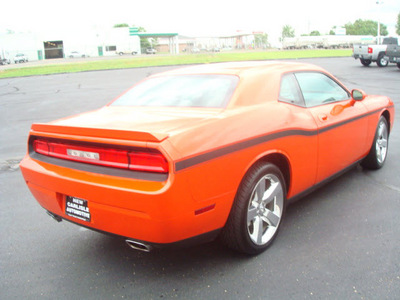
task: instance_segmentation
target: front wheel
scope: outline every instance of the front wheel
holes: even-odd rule
[[[380,54],[379,54],[377,62],[377,65],[380,67],[385,67],[387,66],[389,62],[384,58],[384,54],[382,53]]]
[[[286,186],[284,178],[279,168],[271,163],[259,162],[251,168],[244,178],[239,188],[232,207],[230,215],[221,235],[222,241],[229,247],[240,252],[251,254],[257,254],[265,251],[275,238],[278,232],[285,211],[286,193]]]
[[[381,116],[377,127],[375,135],[374,140],[369,153],[366,158],[362,161],[361,165],[368,169],[377,169],[381,168],[384,164],[386,160],[388,148],[389,136],[389,128],[388,123],[385,117]]]

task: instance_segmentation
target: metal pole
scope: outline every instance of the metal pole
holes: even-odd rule
[[[377,43],[378,45],[381,44],[380,33],[380,25],[379,10],[379,4],[380,4],[384,3],[380,0],[377,0],[376,3],[378,6],[378,13],[377,11],[378,19],[378,25],[377,40],[378,38]]]

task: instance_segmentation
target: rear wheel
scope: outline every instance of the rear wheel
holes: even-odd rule
[[[369,66],[371,64],[371,60],[365,59],[360,59],[361,64],[365,66]]]
[[[389,62],[384,58],[384,54],[382,53],[380,53],[378,57],[377,64],[380,67],[385,67],[387,66]]]
[[[398,61],[397,66],[400,70],[400,62],[399,63]]]
[[[257,254],[265,251],[275,238],[278,232],[285,211],[286,189],[284,177],[278,167],[270,163],[260,162],[255,165],[246,175],[243,180],[237,193],[230,215],[221,235],[223,242],[229,247],[240,252],[251,254]]]
[[[381,116],[380,120],[379,120],[375,135],[374,140],[369,153],[366,157],[361,164],[364,167],[370,169],[378,169],[382,167],[385,163],[388,149],[389,135],[389,130],[388,123],[385,117]]]

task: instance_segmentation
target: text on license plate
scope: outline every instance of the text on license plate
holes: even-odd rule
[[[66,204],[65,213],[69,216],[80,219],[85,221],[90,222],[91,218],[91,217],[88,205],[88,201],[79,198],[68,196],[66,198]]]

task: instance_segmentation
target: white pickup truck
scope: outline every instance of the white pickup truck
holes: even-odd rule
[[[369,66],[372,62],[376,62],[379,67],[386,67],[389,62],[385,57],[385,53],[386,51],[387,45],[392,44],[399,45],[399,42],[397,38],[384,38],[382,45],[353,45],[353,57],[356,59],[360,59],[361,64],[365,66]]]

